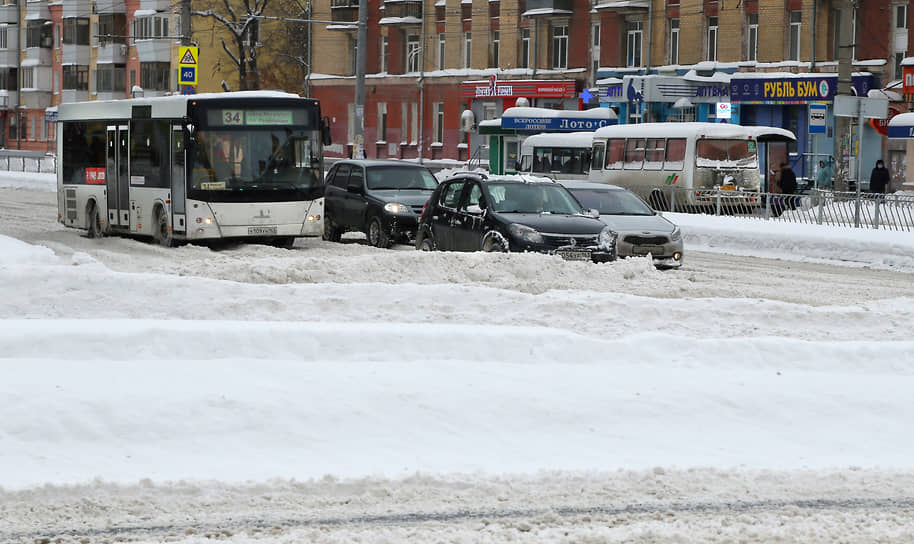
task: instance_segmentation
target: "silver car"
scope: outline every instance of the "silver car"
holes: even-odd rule
[[[619,186],[590,182],[560,181],[576,198],[584,209],[596,209],[600,215],[600,219],[618,233],[617,250],[619,257],[651,255],[655,266],[659,269],[680,267],[683,261],[683,243],[680,229],[673,223],[655,211],[639,197],[630,191]]]

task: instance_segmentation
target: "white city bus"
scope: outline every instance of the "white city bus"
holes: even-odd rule
[[[58,220],[66,226],[87,229],[90,237],[113,234],[149,237],[166,246],[180,240],[246,239],[290,247],[296,237],[323,234],[323,145],[329,143],[329,128],[321,118],[319,101],[281,92],[249,91],[60,104],[59,109],[58,150]]]
[[[788,131],[766,127],[746,127],[730,124],[685,122],[630,124],[603,127],[594,132],[589,180],[623,186],[642,196],[658,209],[669,209],[670,202],[675,200],[676,208],[712,206],[716,197],[710,194],[726,190],[730,203],[749,208],[760,206],[760,175],[757,138],[759,134],[778,131],[792,135]]]
[[[518,172],[537,174],[561,180],[588,180],[591,161],[591,154],[594,132],[555,133],[542,133],[526,137],[521,146],[521,159]]]

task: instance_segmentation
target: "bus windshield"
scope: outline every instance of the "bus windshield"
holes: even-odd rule
[[[565,147],[535,147],[533,153],[531,165],[523,165],[523,170],[535,173],[560,173],[585,174],[589,171],[591,151],[590,147],[585,148]]]
[[[758,161],[756,145],[755,140],[741,139],[698,139],[696,146],[696,167],[725,167],[758,168]]]
[[[194,143],[192,151],[190,185],[191,190],[213,191],[284,190],[309,190],[323,185],[319,149],[319,136],[316,131],[306,131],[272,127],[263,129],[223,130],[198,130],[194,135]]]

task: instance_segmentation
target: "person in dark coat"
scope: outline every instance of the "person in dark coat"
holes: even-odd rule
[[[876,165],[872,171],[870,179],[870,191],[873,193],[885,193],[888,184],[890,180],[889,171],[886,169],[882,160],[877,160]]]
[[[781,163],[780,189],[782,194],[791,195],[795,194],[797,189],[797,181],[796,176],[792,169],[788,163]]]

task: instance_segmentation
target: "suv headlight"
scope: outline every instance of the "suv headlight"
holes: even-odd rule
[[[607,226],[602,229],[600,233],[598,238],[598,242],[601,247],[609,249],[614,246],[617,235],[611,228]]]
[[[405,214],[410,212],[410,208],[403,204],[395,202],[385,204],[384,208],[385,212],[392,214]]]
[[[528,243],[539,244],[543,243],[543,237],[539,232],[532,228],[525,225],[515,223],[510,225],[508,229],[510,234],[517,239]]]
[[[670,237],[672,241],[676,241],[682,238],[680,227],[676,226],[673,230],[670,236]]]

